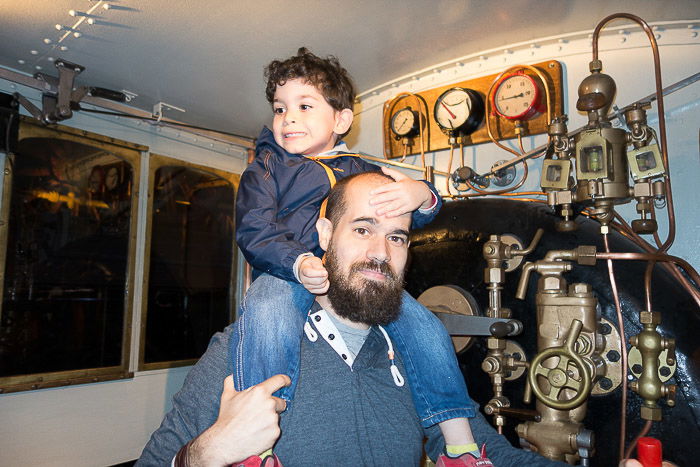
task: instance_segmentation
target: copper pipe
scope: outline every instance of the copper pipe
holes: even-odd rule
[[[624,330],[624,324],[620,302],[612,262],[612,258],[608,258],[607,263],[609,273],[609,277],[615,306],[618,323],[618,328],[621,340],[620,347],[622,373],[622,388],[621,401],[620,420],[619,457],[619,462],[623,459],[624,454],[626,431],[626,417],[628,376],[626,344],[626,338]],[[605,251],[605,255],[611,255],[609,245],[608,234],[602,234]],[[599,255],[597,252],[596,256],[598,259]]]
[[[685,276],[683,276],[675,265],[664,262],[660,266],[663,268],[673,276],[678,282],[691,296],[700,309],[700,292],[688,280]],[[629,238],[640,247],[650,253],[656,252],[654,251],[656,250],[630,228],[629,224],[617,213],[615,213],[615,218],[621,223],[620,230],[621,233]],[[615,224],[613,227],[617,227]]]
[[[625,452],[624,458],[629,459],[633,451],[636,447],[638,440],[647,435],[650,430],[652,425],[652,421],[648,420],[645,424],[642,429],[639,433],[631,443],[628,448]]]
[[[665,180],[666,195],[668,206],[668,215],[669,229],[668,236],[665,242],[659,247],[658,252],[662,253],[668,250],[671,246],[675,238],[675,214],[672,195],[669,161],[667,143],[662,81],[660,67],[660,60],[658,46],[653,32],[647,23],[637,16],[627,13],[616,13],[605,18],[597,25],[593,33],[592,42],[593,60],[598,60],[598,41],[600,32],[605,25],[610,21],[617,18],[626,18],[639,24],[646,34],[650,42],[652,50],[654,62],[654,69],[659,122],[659,128],[661,135],[661,147],[663,164],[666,171]]]
[[[690,277],[696,284],[700,284],[700,276],[691,265],[681,258],[665,254],[666,253],[610,253],[607,249],[605,253],[596,253],[596,258],[600,259],[615,260],[631,260],[662,261],[671,262],[681,267]]]
[[[455,145],[451,144],[449,154],[448,167],[446,179],[446,191],[448,196],[454,196],[451,191],[450,183],[451,175],[452,164],[453,160],[454,146]]]
[[[656,263],[653,261],[649,261],[645,272],[644,281],[645,292],[646,308],[647,311],[652,311],[651,288],[651,280],[653,268]]]

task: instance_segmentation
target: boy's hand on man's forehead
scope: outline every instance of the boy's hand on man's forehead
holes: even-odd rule
[[[370,205],[377,207],[376,216],[395,217],[412,212],[420,208],[429,208],[433,203],[433,194],[425,183],[412,179],[401,172],[390,168],[382,167],[382,172],[396,180],[392,183],[387,183],[379,186],[370,191]]]

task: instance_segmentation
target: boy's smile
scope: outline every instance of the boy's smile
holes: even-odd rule
[[[300,79],[291,79],[276,87],[273,104],[273,133],[275,141],[290,154],[299,154],[312,156],[330,150],[335,146],[337,135],[346,132],[352,121],[352,110],[337,111],[330,105],[316,87]],[[348,112],[350,116],[348,123]]]

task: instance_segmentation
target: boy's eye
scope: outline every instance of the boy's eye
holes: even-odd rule
[[[301,106],[300,104],[300,109],[303,110],[308,110],[312,108],[312,106],[307,104],[302,104]]]
[[[284,108],[280,107],[276,107],[278,108],[273,108],[273,112],[276,114],[281,114],[285,112]]]

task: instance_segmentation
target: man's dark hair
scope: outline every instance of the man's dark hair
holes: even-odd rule
[[[283,61],[273,60],[265,69],[265,76],[267,80],[266,93],[267,100],[272,104],[277,86],[284,85],[289,79],[301,79],[316,87],[331,107],[337,111],[341,111],[345,109],[353,109],[356,94],[352,80],[346,69],[342,67],[336,57],[329,56],[323,60],[303,47],[298,49],[297,55]],[[348,134],[339,135],[339,139]]]
[[[347,207],[347,200],[345,196],[348,184],[353,180],[359,177],[370,175],[385,179],[390,182],[394,182],[394,179],[380,171],[374,171],[350,175],[338,181],[331,190],[326,201],[326,206],[325,217],[329,219],[334,226],[336,226],[345,211]]]

